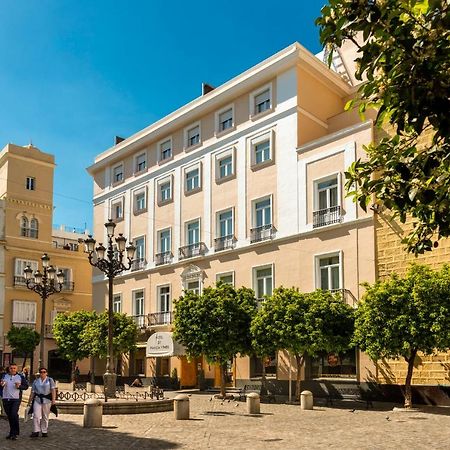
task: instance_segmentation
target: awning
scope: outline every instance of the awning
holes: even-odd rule
[[[150,336],[147,342],[146,349],[146,357],[163,357],[178,356],[182,356],[186,354],[184,346],[173,340],[172,332],[156,332]]]

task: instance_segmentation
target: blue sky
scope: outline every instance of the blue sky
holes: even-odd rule
[[[326,0],[306,1],[233,0],[226,2],[150,0],[145,1],[67,0],[0,0],[1,27],[0,34],[0,149],[9,142],[25,145],[31,141],[40,149],[55,155],[57,164],[54,189],[55,222],[77,227],[92,226],[92,182],[85,169],[99,153],[111,146],[115,135],[127,137],[200,95],[202,81],[217,86],[295,41],[299,41],[314,54],[320,50],[318,34],[314,21]]]

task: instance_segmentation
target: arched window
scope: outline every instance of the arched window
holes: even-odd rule
[[[38,223],[37,219],[33,218],[32,220],[31,218],[30,224],[29,237],[34,238],[38,238]]]
[[[21,236],[26,237],[28,237],[29,233],[29,223],[27,217],[23,216],[21,219]]]

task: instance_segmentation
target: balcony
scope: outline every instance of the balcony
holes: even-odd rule
[[[165,252],[157,253],[155,256],[155,262],[156,266],[162,265],[165,264],[169,264],[172,262],[173,256],[172,252],[170,251]]]
[[[64,239],[64,242],[53,241],[52,244],[53,248],[67,250],[67,251],[71,251],[78,252],[79,248],[79,244],[78,243],[70,242],[66,242]]]
[[[139,329],[140,328],[147,328],[148,324],[148,319],[147,315],[143,314],[144,315],[136,315],[132,316],[133,320]]]
[[[328,225],[336,223],[340,223],[342,221],[341,206],[332,206],[334,207],[318,210],[313,212],[313,228],[317,228]]]
[[[266,240],[272,240],[275,234],[275,229],[272,224],[267,224],[269,225],[265,225],[251,229],[250,232],[250,243],[254,243]]]
[[[14,286],[21,286],[26,287],[26,280],[24,276],[14,276]]]
[[[74,291],[74,282],[70,281],[64,281],[63,285],[62,283],[62,288],[61,290],[66,292],[69,291],[71,292]]]
[[[26,287],[26,281],[25,277],[21,276],[14,276],[14,286]],[[66,292],[70,291],[70,292],[74,291],[74,282],[70,281],[64,281],[63,285],[61,290]]]
[[[179,258],[180,260],[197,256],[201,256],[205,254],[207,252],[207,248],[204,242],[198,242],[200,243],[196,243],[182,247],[179,248]]]
[[[146,260],[143,258],[136,258],[138,259],[134,259],[131,264],[131,271],[135,271],[144,269],[146,265]]]
[[[173,323],[173,312],[159,312],[157,313],[152,313],[148,315],[149,323],[150,326],[167,325],[169,325]]]
[[[331,289],[330,291],[331,293],[339,295],[344,302],[351,306],[356,307],[358,300],[349,289],[345,289],[341,288],[339,289]]]
[[[220,237],[214,240],[214,248],[216,252],[234,248],[236,239],[234,235],[230,235],[226,236]]]
[[[14,322],[13,320],[12,325],[13,326],[19,328],[26,327],[24,328],[29,328],[35,330],[36,328],[36,323],[24,322]]]

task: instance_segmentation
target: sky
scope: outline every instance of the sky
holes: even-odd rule
[[[135,0],[0,0],[0,149],[10,142],[20,145],[32,143],[41,150],[55,155],[56,163],[54,190],[54,223],[92,230],[92,180],[85,170],[97,155],[113,145],[114,135],[128,137],[200,95],[202,81],[217,86],[296,41],[315,54],[321,50],[317,27],[313,24],[326,0],[295,1],[249,0],[218,2],[205,1]]]

